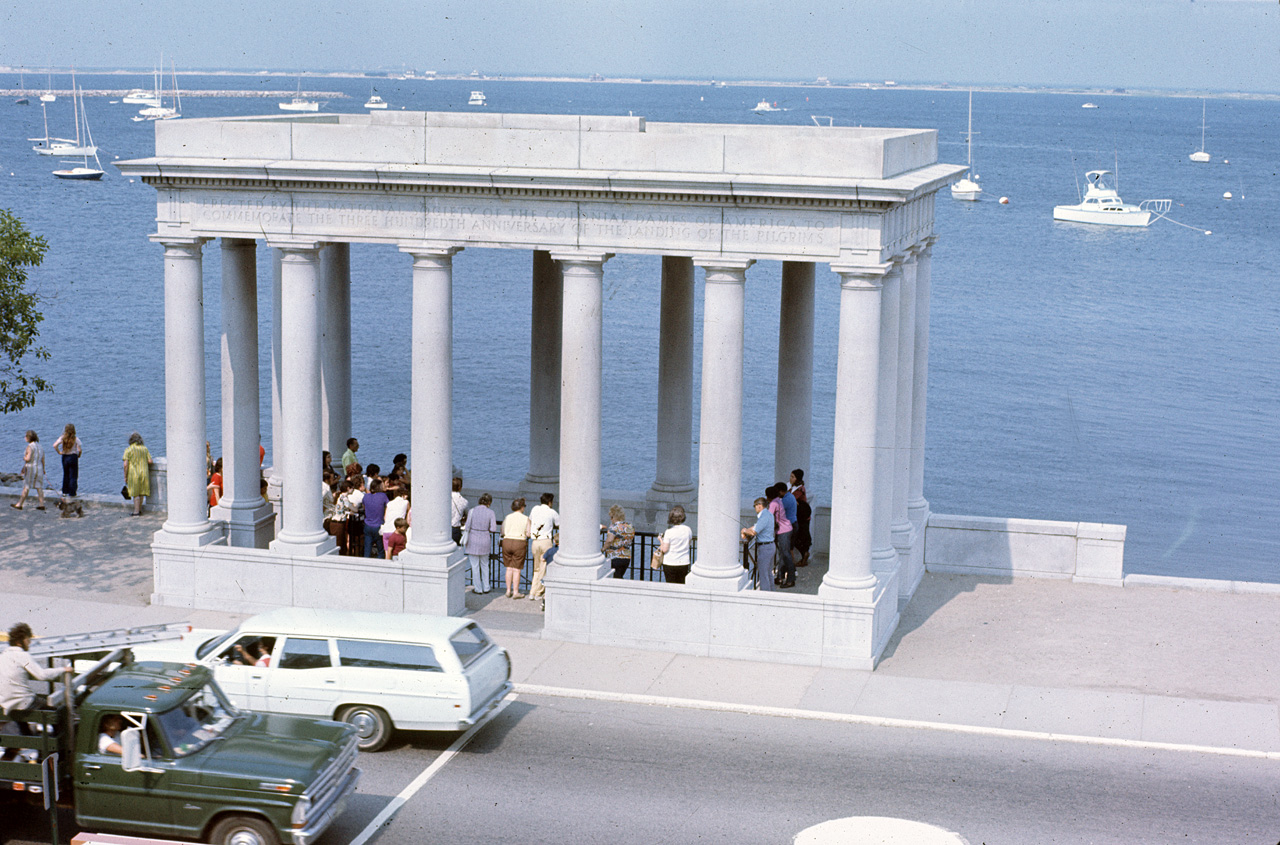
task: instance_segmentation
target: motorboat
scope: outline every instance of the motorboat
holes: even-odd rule
[[[73,76],[73,108],[76,114],[77,138],[83,137],[85,142],[78,153],[65,152],[69,155],[81,155],[84,164],[72,168],[53,171],[53,175],[61,179],[80,180],[100,180],[104,173],[97,155],[97,149],[93,142],[87,119],[82,92],[76,87]],[[91,155],[95,161],[95,167],[90,167],[87,160]]]
[[[778,112],[784,110],[775,104],[770,102],[766,99],[761,99],[752,110],[754,113]]]
[[[83,106],[82,97],[76,96],[77,86],[73,73],[72,77],[73,93],[73,119],[76,133],[74,138],[57,138],[49,135],[47,119],[47,108],[44,109],[45,138],[30,139],[41,142],[32,149],[39,155],[53,156],[53,155],[74,157],[96,155],[96,147],[85,136],[87,132],[82,134],[82,120]]]
[[[1116,189],[1111,171],[1093,170],[1085,174],[1088,186],[1081,202],[1075,205],[1060,205],[1054,207],[1053,220],[1093,224],[1132,227],[1146,227],[1170,210],[1172,203],[1170,199],[1145,200],[1137,205],[1124,203]]]
[[[968,170],[963,178],[952,184],[950,188],[953,199],[968,201],[978,201],[982,193],[982,189],[978,183],[980,178],[972,166],[972,138],[974,134],[972,127],[972,88],[969,93],[968,126],[966,134],[967,160]]]
[[[1203,163],[1207,163],[1211,161],[1211,155],[1205,151],[1205,119],[1206,111],[1205,101],[1202,97],[1202,139],[1199,151],[1189,154],[1189,158],[1192,162]]]
[[[468,103],[468,105],[479,106],[483,106],[487,104],[487,100],[483,91],[471,91]]]
[[[121,98],[120,102],[126,104],[156,107],[160,106],[160,99],[158,93],[159,86],[157,82],[157,92],[148,91],[143,89],[133,89],[128,92]]]
[[[1098,105],[1091,102],[1087,102],[1082,104],[1081,108],[1086,109],[1096,109],[1100,107]]]
[[[364,108],[373,110],[375,109],[379,110],[388,108],[388,104],[380,96],[375,93],[371,92],[371,97],[364,103]]]
[[[301,96],[301,80],[299,76],[298,89],[297,94],[288,102],[282,102],[277,105],[281,110],[301,112],[317,112],[320,107],[320,102]]]

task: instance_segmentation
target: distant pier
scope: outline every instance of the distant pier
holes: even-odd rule
[[[179,90],[178,95],[185,98],[210,98],[214,97],[237,98],[261,98],[285,100],[300,96],[311,99],[332,100],[349,98],[348,94],[338,91],[300,91],[296,89],[280,90],[237,90],[215,89]],[[80,89],[81,95],[86,97],[120,99],[134,89]],[[6,89],[0,96],[5,98],[34,97],[44,93],[48,93],[47,89]],[[60,97],[70,98],[72,93],[71,89],[53,89],[52,93]],[[166,88],[165,95],[170,97],[172,92]]]

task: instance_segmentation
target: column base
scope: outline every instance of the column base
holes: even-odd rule
[[[686,506],[696,498],[696,485],[691,483],[687,485],[668,485],[655,482],[650,489],[645,492],[645,497],[647,501],[659,502],[669,505],[680,504]]]
[[[314,535],[303,535],[299,536],[279,535],[267,547],[273,552],[283,555],[303,557],[317,557],[325,555],[337,555],[336,541],[333,537],[325,533]]]
[[[911,523],[917,532],[923,532],[928,520],[929,512],[929,502],[922,498],[921,499],[910,501],[908,505],[908,518]]]
[[[229,507],[217,506],[211,510],[211,520],[224,522],[228,545],[235,547],[266,549],[275,537],[275,512],[271,505],[265,502],[252,508]]]
[[[685,581],[685,585],[693,588],[721,592],[738,592],[748,589],[750,581],[750,573],[746,569],[702,571],[695,564]]]
[[[153,535],[153,541],[162,545],[194,548],[205,546],[224,541],[225,535],[223,528],[220,524],[206,521],[205,523],[189,526],[176,526],[166,522],[162,528]]]
[[[423,550],[405,550],[395,559],[403,569],[404,585],[404,605],[406,612],[413,612],[437,615],[460,616],[466,612],[465,591],[466,555],[454,545],[449,551]]]
[[[558,552],[552,564],[548,569],[548,576],[554,573],[555,577],[564,581],[594,581],[605,577],[612,571],[601,553],[584,559],[576,560],[571,558],[565,559],[562,552]]]

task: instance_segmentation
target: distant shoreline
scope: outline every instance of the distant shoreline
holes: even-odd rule
[[[631,77],[513,75],[489,76],[432,73],[409,76],[388,72],[376,74],[351,71],[317,72],[192,70],[176,72],[179,76],[283,78],[388,80],[398,82],[468,82],[477,85],[489,82],[591,83],[673,85],[702,87],[835,89],[856,90],[902,90],[955,92],[1004,93],[1029,93],[1071,95],[1095,97],[1124,97],[1128,96],[1270,101],[1280,100],[1280,93],[1229,91],[1067,86],[965,85],[944,83],[843,82],[755,80],[668,79]],[[298,90],[268,91],[193,89],[181,91],[184,96],[292,97]],[[81,77],[150,74],[150,69],[81,70],[74,71]],[[18,74],[23,69],[35,79],[51,74],[70,75],[71,69],[24,69],[0,66],[0,73]],[[342,92],[302,91],[304,96],[339,99],[351,96]],[[7,89],[0,96],[38,93],[44,89],[37,85],[24,89]],[[122,96],[126,90],[103,89],[99,91],[85,91],[85,96]],[[53,89],[53,93],[70,96],[70,89]]]

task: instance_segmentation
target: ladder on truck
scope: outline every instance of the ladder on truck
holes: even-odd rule
[[[190,630],[188,623],[166,623],[160,624],[112,629],[100,631],[33,638],[27,651],[33,658],[41,659],[63,658],[112,651],[143,643],[177,639]]]

